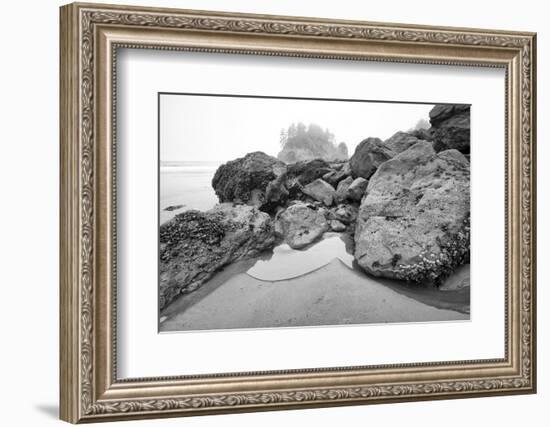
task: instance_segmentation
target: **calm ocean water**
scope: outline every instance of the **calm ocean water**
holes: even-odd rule
[[[217,197],[211,185],[211,182],[215,172],[221,162],[196,161],[194,162],[162,162],[160,169],[160,223],[162,224],[177,214],[190,209],[195,209],[203,211],[211,209],[218,201]],[[171,211],[166,211],[165,208],[179,205],[184,205],[179,209]]]

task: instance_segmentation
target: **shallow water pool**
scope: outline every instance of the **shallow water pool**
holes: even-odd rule
[[[334,259],[339,259],[350,268],[353,268],[353,256],[346,251],[346,246],[344,241],[338,233],[327,233],[325,238],[304,249],[293,249],[285,243],[274,248],[272,257],[268,260],[260,259],[246,272],[251,276],[259,280],[270,281],[286,280],[304,275],[320,268],[329,263]]]

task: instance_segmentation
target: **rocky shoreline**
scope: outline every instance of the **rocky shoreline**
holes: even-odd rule
[[[398,132],[386,141],[371,136],[360,143],[349,161],[306,160],[288,164],[262,152],[254,152],[220,165],[211,183],[221,204],[206,212],[190,210],[179,214],[160,226],[160,309],[164,308],[179,295],[196,290],[227,265],[243,259],[253,258],[283,242],[295,249],[305,248],[322,238],[326,232],[348,233],[353,243],[353,254],[358,265],[369,275],[417,283],[439,284],[457,268],[469,262],[470,240],[470,202],[469,151],[470,132],[469,105],[436,105],[430,113],[431,128],[408,132]]]

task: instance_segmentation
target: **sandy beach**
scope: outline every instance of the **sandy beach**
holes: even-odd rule
[[[266,281],[257,279],[246,273],[236,271],[249,267],[254,261],[233,266],[221,273],[197,291],[180,297],[161,313],[160,332],[194,330],[326,325],[432,321],[469,320],[469,313],[457,311],[463,296],[453,303],[453,296],[448,301],[446,305],[455,309],[439,308],[430,304],[430,292],[445,293],[439,290],[419,289],[417,300],[410,296],[415,294],[410,289],[408,296],[406,286],[390,287],[388,281],[377,280],[350,268],[339,259],[335,258],[327,264],[311,272],[288,280]],[[436,305],[441,301],[433,299]]]

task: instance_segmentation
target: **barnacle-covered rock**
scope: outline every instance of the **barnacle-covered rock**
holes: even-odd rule
[[[274,210],[277,206],[285,204],[288,198],[288,192],[285,186],[286,182],[286,165],[278,159],[259,151],[246,154],[244,157],[233,160],[222,165],[218,168],[212,180],[212,185],[220,202],[231,202],[247,204],[269,212]]]
[[[469,162],[458,150],[448,150],[436,153],[430,142],[421,141],[381,165],[369,181],[366,195],[362,201],[355,229],[355,257],[359,265],[370,274],[416,282],[429,282],[438,283],[459,265],[468,261],[470,244],[470,195]]]
[[[206,212],[190,210],[178,215],[160,226],[160,287],[159,304],[161,309],[182,293],[193,291],[202,285],[224,266],[241,259],[255,256],[273,247],[276,241],[271,219],[267,213],[261,212],[254,206],[221,204]]]

